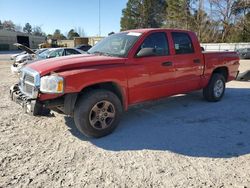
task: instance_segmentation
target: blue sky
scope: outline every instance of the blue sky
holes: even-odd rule
[[[42,30],[47,33],[53,33],[56,29],[60,29],[63,34],[66,34],[71,28],[75,28],[79,27],[83,28],[86,35],[89,36],[95,36],[99,34],[99,0],[32,0],[0,0],[0,20],[12,20],[16,24],[23,25],[28,22],[32,25],[41,26]],[[122,14],[122,9],[126,7],[127,0],[101,0],[101,35],[106,36],[110,31],[118,32],[120,29],[120,18]]]

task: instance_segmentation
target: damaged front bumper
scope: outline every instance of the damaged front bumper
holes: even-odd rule
[[[10,96],[11,100],[21,105],[25,113],[27,113],[31,115],[39,115],[43,109],[43,105],[36,100],[37,99],[31,99],[27,96],[21,92],[18,86],[18,84],[14,84],[10,89]]]

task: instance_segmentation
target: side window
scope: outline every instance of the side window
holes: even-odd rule
[[[53,51],[49,54],[49,58],[58,57],[62,56],[63,52],[63,49],[58,49],[60,50],[55,50]]]
[[[173,31],[172,36],[174,43],[175,50],[176,54],[185,54],[194,53],[194,50],[191,38],[189,36],[187,33],[175,32],[174,33]]]
[[[145,39],[140,48],[138,51],[144,48],[152,48],[154,51],[155,56],[164,56],[169,54],[168,42],[166,36],[166,34],[162,32],[157,32],[159,33],[155,33],[151,34]]]
[[[79,54],[81,53],[73,49],[66,49],[66,53],[65,51],[67,57],[67,55],[70,55],[75,54]]]

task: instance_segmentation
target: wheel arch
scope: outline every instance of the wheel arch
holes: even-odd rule
[[[216,73],[219,74],[223,75],[225,79],[226,83],[227,82],[229,74],[229,72],[228,67],[224,66],[220,67],[218,67],[215,69],[214,70],[211,75],[211,76]]]
[[[124,105],[125,92],[124,94],[122,87],[118,84],[117,83],[112,81],[107,81],[109,82],[104,82],[92,84],[87,86],[83,88],[79,94],[81,95],[87,92],[90,92],[91,90],[100,89],[104,89],[112,92],[117,95],[121,102],[124,107],[125,103]]]
[[[63,112],[68,115],[73,115],[75,106],[80,98],[85,94],[88,92],[90,92],[97,89],[102,89],[110,91],[117,95],[122,104],[123,110],[127,110],[128,106],[127,97],[127,93],[125,89],[121,86],[115,82],[111,81],[106,81],[108,82],[103,82],[91,84],[84,87],[80,92],[76,93],[66,94],[64,97],[64,107]]]

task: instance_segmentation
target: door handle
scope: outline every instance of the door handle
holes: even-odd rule
[[[162,66],[172,66],[173,63],[171,62],[164,62],[163,61]]]
[[[196,64],[200,64],[201,62],[201,60],[199,59],[195,59],[192,61]]]

